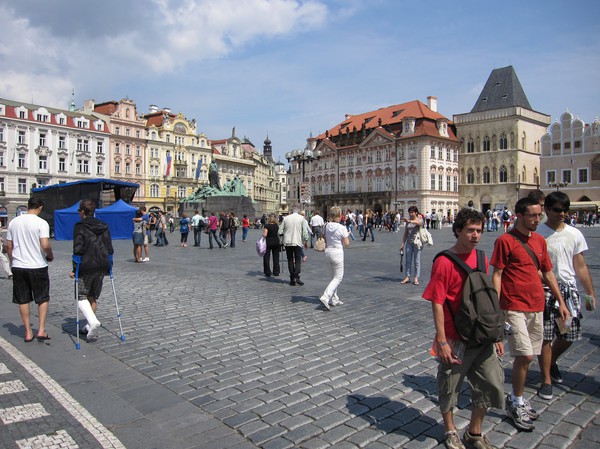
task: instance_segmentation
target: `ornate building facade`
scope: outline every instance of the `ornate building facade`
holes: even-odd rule
[[[407,209],[414,204],[422,212],[434,210],[446,216],[455,214],[458,208],[458,153],[459,143],[456,137],[453,124],[445,117],[437,112],[437,97],[428,97],[428,106],[417,100],[356,115],[346,115],[345,120],[317,137],[308,139],[308,146],[318,158],[312,162],[304,164],[300,161],[292,161],[288,186],[288,202],[300,202],[300,182],[310,185],[311,201],[309,207],[325,215],[331,206],[337,205],[345,209],[371,209],[378,212],[393,210],[407,215]]]
[[[588,125],[578,118],[573,118],[572,114],[567,111],[561,115],[559,120],[551,125],[541,139],[541,169],[542,179],[541,188],[545,191],[559,189],[568,195],[572,203],[573,209],[592,210],[600,206],[600,123],[597,117],[594,122]]]
[[[506,206],[512,209],[519,198],[526,196],[528,192],[540,187],[540,140],[550,122],[550,117],[532,109],[512,65],[492,71],[478,99],[470,113],[460,114],[453,117],[460,143],[460,176],[459,199],[461,206],[466,206],[471,199],[475,208],[485,213],[489,209],[502,209]]]
[[[94,178],[108,177],[108,150],[110,146],[110,134],[106,120],[79,111],[58,109],[8,100],[0,98],[0,219],[5,226],[11,218],[26,210],[31,188],[48,185]]]
[[[128,98],[124,98],[119,101],[111,101],[95,104],[93,99],[84,102],[83,111],[96,116],[108,122],[111,136],[107,162],[109,177],[112,179],[136,183],[140,186],[134,198],[134,205],[141,205],[146,203],[146,148],[146,120],[138,115],[135,102]]]

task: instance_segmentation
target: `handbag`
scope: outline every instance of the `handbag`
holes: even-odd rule
[[[262,257],[265,255],[267,247],[266,241],[265,237],[262,236],[257,240],[256,245],[256,250],[259,256]]]
[[[324,238],[323,237],[319,237],[316,241],[314,245],[314,250],[320,252],[324,252],[326,248],[326,242]]]

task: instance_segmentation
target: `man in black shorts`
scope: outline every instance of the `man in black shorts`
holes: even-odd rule
[[[13,302],[19,305],[20,313],[25,329],[24,342],[30,342],[37,337],[38,341],[51,340],[45,329],[45,324],[48,308],[50,283],[47,262],[53,261],[53,254],[49,238],[49,224],[39,216],[43,208],[43,201],[31,197],[28,201],[28,212],[15,218],[9,223],[6,241],[7,254],[12,267],[13,279]],[[38,306],[39,327],[35,337],[30,322],[30,304],[34,300]]]
[[[92,199],[85,199],[80,202],[79,211],[81,221],[75,224],[73,238],[73,254],[80,257],[79,272],[78,305],[88,323],[82,329],[88,340],[95,339],[101,324],[95,315],[97,308],[97,300],[101,294],[104,277],[110,269],[110,255],[114,252],[109,228],[106,223],[94,217],[96,205]]]

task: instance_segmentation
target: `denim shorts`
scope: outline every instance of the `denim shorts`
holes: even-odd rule
[[[13,278],[13,303],[23,305],[34,301],[38,304],[48,302],[50,298],[49,294],[50,284],[48,270],[48,266],[35,269],[29,269],[14,267],[12,268]]]

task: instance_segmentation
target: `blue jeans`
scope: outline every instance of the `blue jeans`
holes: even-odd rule
[[[358,225],[359,236],[362,237],[364,234],[364,225],[362,224],[360,225]]]
[[[349,225],[347,228],[349,232],[349,236],[352,241],[355,241],[356,239],[354,235],[353,234],[353,225]]]
[[[210,230],[209,235],[209,248],[212,249],[213,249],[213,237],[220,249],[223,245],[223,243],[220,238],[217,234],[216,230]]]
[[[200,246],[201,242],[201,238],[202,230],[199,226],[193,228],[194,230],[194,246]]]
[[[231,228],[230,229],[230,247],[233,248],[235,247],[236,239],[237,228],[233,227]]]
[[[158,228],[156,232],[156,246],[164,246],[167,244],[166,241],[166,237],[163,230],[160,228]]]
[[[372,242],[374,242],[373,224],[368,224],[364,232],[363,239],[361,240],[365,241],[367,236],[367,231],[370,231],[371,239]]]
[[[417,248],[414,244],[407,241],[405,245],[406,265],[406,277],[411,277],[412,266],[414,261],[414,277],[420,277],[420,266],[421,254],[422,248]]]
[[[248,227],[243,227],[242,230],[242,241],[246,241],[247,236],[248,232]]]

